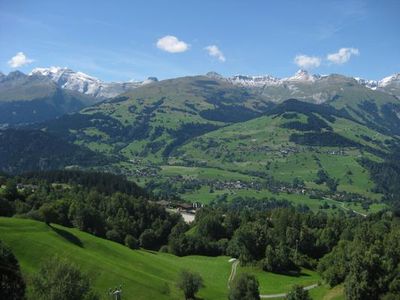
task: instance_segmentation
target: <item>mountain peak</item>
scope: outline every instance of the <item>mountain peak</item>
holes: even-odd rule
[[[88,75],[80,71],[76,72],[66,67],[50,66],[52,67],[44,68],[36,68],[31,71],[30,76],[35,75],[40,75],[48,77],[54,81],[65,81],[66,78],[72,78],[72,77],[78,80],[93,81],[100,82],[100,80],[94,77]]]
[[[310,74],[307,70],[301,69],[299,69],[294,75],[286,79],[286,80],[291,81],[297,81],[312,82],[316,80],[319,76],[314,75]]]
[[[158,78],[156,77],[148,77],[147,79],[142,82],[138,81],[140,82],[138,83],[143,85],[155,82],[158,82]]]
[[[213,79],[217,79],[219,80],[225,78],[222,75],[214,71],[209,71],[211,72],[206,73],[206,76]]]
[[[400,73],[396,73],[391,75],[387,77],[386,77],[379,81],[379,86],[384,87],[388,86],[389,85],[394,83],[400,86]]]
[[[16,70],[11,72],[7,75],[7,79],[14,79],[23,78],[27,77],[27,75],[20,71]]]

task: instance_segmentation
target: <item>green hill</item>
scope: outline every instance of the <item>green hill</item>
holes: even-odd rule
[[[153,83],[136,89],[128,93],[85,109],[78,114],[64,117],[58,120],[44,124],[44,128],[50,132],[86,146],[94,150],[106,153],[117,153],[128,159],[135,157],[142,157],[147,161],[160,163],[177,147],[191,138],[216,129],[227,124],[247,120],[259,115],[262,111],[266,109],[266,105],[256,107],[257,102],[253,94],[245,90],[232,86],[227,83],[216,81],[203,76],[180,78]]]
[[[339,111],[323,112],[313,111],[311,105],[307,104],[307,108],[286,107],[271,114],[238,124],[231,125],[196,138],[178,149],[171,160],[177,161],[180,159],[183,165],[191,164],[249,174],[257,174],[261,176],[272,176],[277,179],[290,183],[296,178],[300,178],[305,181],[308,187],[316,187],[315,182],[319,169],[324,169],[329,175],[339,180],[338,190],[364,194],[374,198],[380,198],[369,191],[374,185],[367,171],[359,162],[359,158],[363,156],[379,161],[381,156],[389,150],[388,144],[392,138],[371,129],[366,126],[340,115]],[[322,110],[322,105],[317,107]]]
[[[227,291],[226,287],[231,267],[227,257],[211,257],[191,256],[179,258],[173,255],[141,250],[134,251],[122,245],[102,239],[93,236],[75,229],[71,229],[56,225],[49,227],[43,223],[37,221],[9,218],[0,218],[0,238],[9,245],[20,262],[23,273],[28,277],[39,268],[41,262],[48,257],[56,254],[65,257],[74,262],[90,275],[94,282],[94,286],[98,293],[105,296],[108,289],[122,284],[125,299],[182,299],[181,295],[175,286],[175,281],[180,270],[187,268],[200,273],[204,279],[206,287],[198,294],[206,299],[226,299]],[[167,284],[171,292],[171,295],[164,295]]]
[[[10,246],[19,261],[24,275],[29,285],[29,277],[38,270],[42,261],[53,255],[65,257],[75,263],[91,277],[96,291],[105,299],[108,289],[122,284],[124,299],[182,299],[182,295],[175,286],[175,281],[180,270],[187,269],[200,273],[204,280],[205,286],[199,293],[199,297],[205,299],[227,299],[227,283],[231,270],[231,264],[228,257],[215,257],[195,256],[179,257],[169,254],[140,250],[132,250],[119,244],[93,236],[75,229],[68,228],[57,225],[48,226],[43,223],[31,220],[12,218],[0,218],[0,239]],[[286,276],[262,272],[250,267],[240,268],[239,272],[247,272],[254,273],[260,281],[262,293],[280,293],[287,292],[293,284],[302,284],[306,285],[318,282],[320,279],[317,273],[310,271],[304,270],[305,274],[298,277]],[[330,290],[325,286],[321,286],[312,291],[313,299],[321,299]]]

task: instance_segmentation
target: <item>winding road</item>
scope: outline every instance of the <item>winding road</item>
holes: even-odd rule
[[[227,285],[229,290],[231,282],[233,281],[236,275],[237,271],[237,267],[239,263],[239,260],[235,259],[237,260],[233,260],[232,266],[231,268],[231,272],[228,280],[228,284]],[[260,298],[264,299],[279,298],[283,298],[287,296],[287,293],[282,293],[278,294],[260,294]],[[314,288],[318,287],[318,284],[312,284],[314,285],[310,285],[303,288],[305,290],[310,290]]]

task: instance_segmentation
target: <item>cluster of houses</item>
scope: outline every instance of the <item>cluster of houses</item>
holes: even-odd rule
[[[236,181],[222,181],[216,180],[218,181],[215,181],[210,184],[208,184],[214,188],[214,189],[219,190],[234,189],[238,190],[245,189],[251,189],[259,190],[263,189],[261,184],[262,183],[250,181],[252,182],[246,182],[238,180]]]
[[[195,219],[196,212],[199,208],[203,207],[203,204],[197,202],[191,203],[177,202],[165,200],[161,200],[153,202],[163,207],[168,211],[174,213],[179,213],[183,218],[186,223],[190,223],[194,221]]]
[[[25,191],[35,192],[39,187],[37,186],[39,185],[30,184],[26,184],[18,183],[16,186],[18,190]]]
[[[173,209],[177,211],[178,212],[183,212],[188,213],[195,214],[197,209],[202,208],[204,205],[201,203],[197,202],[189,203],[181,202],[177,202],[165,200],[160,200],[158,201],[154,201],[154,203],[159,205],[167,209]]]
[[[203,186],[208,186],[214,190],[233,190],[250,189],[261,190],[262,186],[261,182],[255,181],[250,181],[250,182],[238,180],[226,180],[204,179],[194,178],[190,177],[186,177],[178,175],[170,178],[171,182],[181,182],[184,188],[194,189],[199,188]]]

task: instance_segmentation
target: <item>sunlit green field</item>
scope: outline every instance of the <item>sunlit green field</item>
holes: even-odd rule
[[[101,295],[102,299],[108,299],[107,289],[122,285],[124,297],[128,299],[183,299],[183,295],[176,287],[175,283],[180,270],[187,269],[197,272],[204,278],[205,287],[199,291],[199,297],[203,299],[226,299],[228,292],[227,283],[231,270],[231,264],[228,257],[213,257],[197,256],[177,257],[170,254],[141,250],[132,250],[122,245],[87,234],[78,230],[55,225],[49,226],[37,221],[13,218],[0,218],[0,239],[11,247],[20,263],[23,274],[28,283],[28,291],[31,276],[38,270],[42,262],[53,255],[64,257],[76,264],[91,278],[95,290]],[[298,277],[287,276],[263,272],[258,269],[250,267],[238,267],[238,272],[248,272],[255,275],[260,282],[260,293],[277,293],[289,291],[293,284],[313,284],[320,281],[318,274],[309,270],[303,270],[303,274]],[[316,288],[311,294],[316,296],[312,299],[323,299],[323,296],[331,291],[326,286]]]

